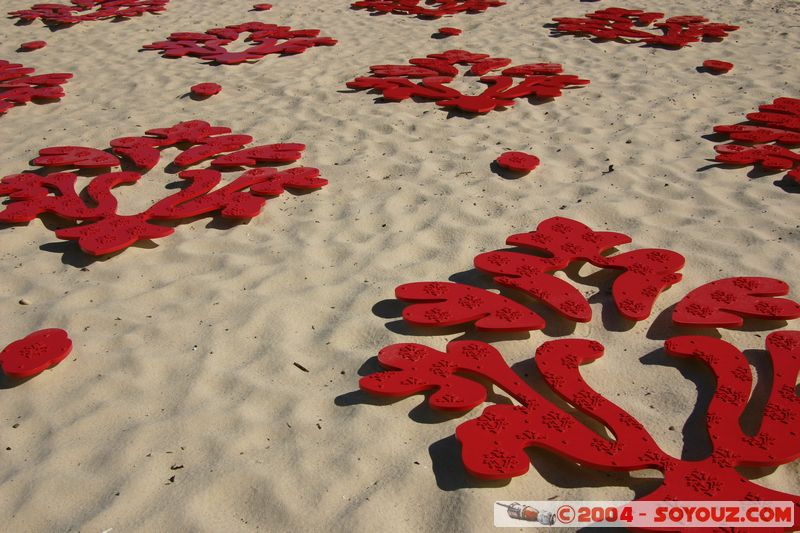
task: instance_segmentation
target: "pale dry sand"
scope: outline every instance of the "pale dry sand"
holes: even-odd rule
[[[620,475],[585,470],[544,452],[532,451],[535,469],[506,485],[484,486],[463,473],[454,428],[480,411],[449,420],[435,417],[417,397],[384,405],[356,392],[359,369],[389,343],[417,341],[440,349],[464,332],[437,335],[404,327],[392,299],[394,286],[412,281],[459,279],[489,285],[470,268],[476,253],[503,247],[505,237],[555,215],[574,217],[593,228],[626,232],[635,242],[621,250],[663,246],[686,255],[685,281],[662,295],[651,318],[628,329],[619,319],[608,294],[610,276],[580,287],[593,297],[593,322],[504,340],[467,333],[470,338],[491,339],[511,363],[522,362],[546,339],[570,335],[597,339],[607,347],[606,357],[583,369],[588,382],[643,422],[666,452],[681,454],[684,427],[701,393],[714,386],[709,372],[696,372],[696,384],[663,363],[663,337],[674,333],[664,313],[690,289],[723,276],[760,275],[785,279],[800,296],[797,273],[797,197],[772,184],[781,175],[749,179],[746,169],[701,169],[714,154],[708,135],[715,124],[735,123],[758,105],[779,96],[798,96],[799,6],[790,0],[636,2],[514,1],[484,14],[434,21],[349,10],[349,0],[275,0],[269,13],[248,12],[252,1],[173,0],[165,13],[120,23],[88,23],[53,33],[38,23],[20,27],[0,20],[0,56],[48,72],[74,72],[61,103],[13,109],[0,119],[0,174],[23,172],[39,148],[72,143],[103,148],[110,139],[199,118],[253,136],[259,144],[291,140],[309,145],[302,162],[319,168],[331,184],[319,193],[275,199],[251,223],[227,229],[209,228],[209,218],[180,226],[172,237],[94,263],[58,239],[39,221],[2,231],[2,344],[42,327],[63,327],[75,341],[74,354],[56,368],[14,388],[0,390],[0,508],[3,531],[202,531],[299,530],[484,531],[492,526],[492,503],[498,499],[627,499],[658,485],[656,473]],[[473,118],[450,117],[432,103],[376,104],[374,95],[346,90],[345,83],[379,63],[399,63],[454,47],[513,59],[514,63],[555,62],[592,82],[542,106],[520,101],[514,108]],[[214,67],[195,59],[169,60],[138,48],[176,31],[195,31],[252,20],[319,29],[340,43],[287,58],[268,57],[253,65]],[[615,5],[665,11],[670,15],[695,14],[743,26],[724,41],[670,51],[569,37],[551,38],[543,25],[555,16],[573,16]],[[528,150],[542,158],[542,166],[525,178],[506,180],[490,171],[490,163],[505,149]],[[161,194],[167,180],[157,168],[134,187],[116,189],[124,213],[135,213]],[[799,463],[760,473],[758,483],[792,493],[800,493]],[[207,81],[222,83],[223,93],[202,103],[181,97],[191,84]],[[722,331],[722,337],[745,349],[763,349],[763,333]],[[729,75],[714,77],[694,70],[709,57],[735,63]],[[689,458],[708,453],[697,425],[689,425]],[[460,37],[435,41],[430,35],[443,24],[466,30]],[[50,46],[34,53],[15,53],[18,43],[45,38]],[[6,0],[3,11],[28,7],[34,0]]]

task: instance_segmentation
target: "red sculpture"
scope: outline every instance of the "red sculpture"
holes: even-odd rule
[[[663,13],[649,12],[619,8],[609,8],[586,14],[584,18],[554,18],[557,24],[554,30],[555,35],[569,34],[587,35],[604,40],[621,40],[627,43],[641,43],[673,48],[680,48],[703,39],[723,39],[729,32],[737,30],[738,26],[719,23],[710,23],[706,18],[699,16],[683,16],[671,17],[660,23],[655,22],[665,17]],[[644,30],[651,25],[661,33],[652,33]]]
[[[194,95],[200,97],[209,97],[217,94],[221,92],[222,88],[219,84],[213,83],[201,83],[191,87],[190,92]]]
[[[108,19],[124,19],[148,13],[159,13],[164,11],[169,0],[71,0],[72,5],[56,4],[36,4],[29,9],[10,12],[9,15],[27,22],[32,22],[38,19],[49,25],[70,25],[86,21],[94,21]]]
[[[266,3],[263,3],[259,4],[255,4],[253,7],[254,10],[259,11],[265,11],[270,10],[273,6],[270,4]]]
[[[430,18],[435,19],[444,16],[462,13],[481,13],[492,7],[505,5],[505,2],[498,0],[369,0],[359,0],[350,5],[354,9],[366,9],[377,14],[384,14],[388,13],[404,15],[414,15],[420,18]]]
[[[583,413],[602,423],[614,437],[607,439],[586,426],[571,413],[548,400],[511,369],[496,349],[480,341],[456,341],[448,344],[446,354],[420,344],[396,344],[383,349],[377,359],[387,370],[360,379],[362,390],[387,397],[403,397],[430,391],[428,402],[432,408],[458,412],[470,410],[485,401],[492,386],[510,396],[517,403],[488,406],[479,417],[459,425],[455,433],[462,447],[462,460],[468,473],[484,479],[506,479],[527,473],[531,462],[525,448],[541,447],[585,466],[616,471],[659,470],[665,475],[662,486],[640,499],[649,501],[682,500],[754,500],[791,501],[795,503],[795,527],[800,526],[800,497],[756,485],[737,471],[740,466],[778,466],[800,458],[797,422],[800,418],[800,400],[795,387],[800,369],[800,332],[786,331],[769,334],[765,343],[772,360],[772,387],[759,430],[753,435],[744,432],[739,421],[751,395],[752,375],[748,361],[738,349],[722,340],[698,336],[673,337],[664,344],[670,356],[699,359],[716,375],[717,387],[707,411],[706,420],[713,450],[704,460],[684,460],[664,452],[640,422],[590,387],[581,376],[579,366],[602,357],[605,348],[598,342],[578,339],[549,341],[541,345],[533,359],[543,379],[556,394]]]
[[[20,49],[26,51],[32,51],[37,50],[43,48],[48,45],[46,41],[31,41],[23,43],[19,46]]]
[[[443,27],[438,29],[438,33],[445,36],[457,36],[461,34],[462,30],[458,28],[452,27]]]
[[[728,72],[733,69],[734,65],[731,63],[719,60],[705,60],[703,63],[703,67],[709,71],[714,72],[720,73],[724,73]]]
[[[500,167],[514,172],[527,173],[533,170],[538,166],[540,162],[539,158],[533,155],[522,152],[514,151],[504,152],[500,157],[497,158],[496,162]]]
[[[676,272],[686,263],[682,255],[665,249],[642,249],[611,256],[601,255],[606,251],[618,245],[632,242],[628,236],[612,232],[596,232],[576,221],[561,217],[553,217],[540,223],[536,231],[510,236],[505,243],[547,253],[549,258],[510,251],[497,251],[480,254],[473,260],[477,269],[495,276],[496,283],[520,290],[541,301],[570,320],[585,322],[591,320],[591,310],[584,296],[575,288],[549,273],[566,268],[573,261],[587,261],[598,267],[624,271],[613,283],[612,294],[619,312],[628,319],[639,321],[648,317],[656,299],[661,292],[681,280],[681,275]]]
[[[110,190],[118,185],[136,183],[141,177],[141,172],[109,171],[119,165],[121,156],[144,173],[159,163],[161,149],[177,145],[184,151],[171,162],[175,166],[186,167],[211,159],[210,166],[221,168],[256,166],[260,163],[284,163],[299,160],[303,144],[276,144],[244,148],[253,138],[247,135],[229,135],[230,128],[212,126],[197,120],[179,123],[171,127],[148,130],[145,136],[117,138],[110,142],[112,153],[84,147],[55,147],[42,150],[33,163],[47,167],[86,168],[107,168],[109,172],[97,175],[84,191],[91,201],[88,205],[75,190],[77,175],[71,172],[58,172],[44,175],[25,173],[8,176],[0,180],[0,196],[8,196],[11,200],[0,214],[0,223],[26,223],[44,213],[51,213],[71,221],[85,221],[82,225],[56,230],[56,237],[69,240],[77,240],[81,249],[92,255],[103,255],[122,250],[140,240],[164,237],[174,232],[172,228],[152,223],[161,220],[176,220],[217,213],[228,219],[245,220],[258,215],[266,201],[265,196],[279,196],[287,189],[310,190],[322,188],[327,183],[314,168],[298,167],[280,171],[269,167],[248,170],[220,188],[221,171],[209,168],[179,172],[179,177],[188,183],[185,188],[155,203],[145,211],[131,216],[117,214],[117,201]]]
[[[610,256],[602,255],[615,246],[631,242],[629,236],[611,232],[596,232],[576,221],[561,217],[554,217],[541,222],[536,231],[510,236],[506,243],[546,253],[547,257],[512,251],[497,251],[480,254],[474,260],[475,267],[493,276],[498,284],[521,291],[547,305],[567,319],[578,322],[588,322],[592,315],[590,306],[584,295],[570,284],[551,274],[577,261],[587,261],[598,267],[624,271],[613,283],[612,294],[619,312],[629,320],[642,321],[650,315],[655,300],[662,291],[681,280],[680,270],[685,262],[683,256],[672,251],[660,249],[642,249]],[[396,297],[401,300],[417,302],[405,308],[403,316],[410,323],[423,326],[451,326],[476,321],[478,330],[519,331],[542,329],[546,324],[539,315],[503,296],[478,288],[457,283],[423,282],[402,285],[396,289]]]
[[[759,112],[747,114],[746,119],[753,124],[718,125],[714,127],[714,132],[727,134],[734,141],[740,142],[715,146],[716,160],[720,162],[737,165],[759,165],[772,170],[790,170],[788,177],[800,183],[800,152],[785,147],[800,144],[800,99],[790,98],[776,98],[772,104],[759,105]]]
[[[789,288],[787,284],[777,279],[761,277],[734,277],[711,282],[692,291],[678,303],[673,312],[672,318],[674,323],[683,326],[736,328],[744,324],[743,317],[752,317],[773,320],[786,320],[800,318],[800,305],[792,300],[774,297],[788,294]]]
[[[179,32],[171,34],[166,41],[162,41],[142,46],[146,50],[161,50],[164,57],[174,58],[188,56],[204,59],[217,64],[235,65],[248,61],[259,60],[270,54],[290,55],[303,53],[309,48],[317,46],[334,46],[338,41],[328,37],[318,37],[320,30],[314,29],[293,30],[289,27],[259,22],[250,22],[241,24],[211,29],[204,33]],[[237,53],[228,51],[226,45],[238,40],[243,32],[248,34],[245,40],[255,44]]]
[[[398,286],[395,291],[395,296],[402,301],[421,302],[406,307],[403,312],[403,319],[414,325],[443,327],[473,322],[478,330],[495,331],[525,331],[542,329],[545,325],[543,318],[522,305],[500,295],[474,287],[456,283],[434,282],[419,282]]]
[[[39,156],[32,161],[34,165],[50,167],[104,168],[119,166],[121,162],[115,156],[104,151],[91,148],[72,146],[63,146],[59,147],[46,148],[39,151]]]
[[[5,375],[14,378],[27,378],[38,374],[51,367],[56,365],[70,354],[72,347],[72,342],[65,331],[60,329],[43,329],[35,332],[10,344],[0,352],[0,364]]]
[[[561,96],[561,89],[589,84],[589,80],[581,79],[576,76],[560,74],[562,66],[550,64],[529,64],[506,68],[499,74],[484,76],[490,72],[510,65],[511,60],[506,58],[492,58],[485,54],[478,54],[462,50],[450,50],[445,52],[431,54],[424,58],[412,58],[409,65],[375,65],[370,68],[372,74],[368,77],[359,77],[347,83],[347,87],[355,89],[373,89],[382,93],[384,100],[399,101],[414,98],[435,101],[437,105],[448,108],[455,108],[470,113],[486,113],[494,109],[513,106],[517,98],[533,98],[547,99]],[[446,85],[459,75],[457,64],[471,66],[467,74],[478,76],[481,82],[490,85],[479,95],[466,95]],[[420,79],[418,84],[413,79]]]
[[[21,105],[36,100],[51,100],[60,99],[65,94],[61,86],[71,78],[73,74],[61,73],[38,75],[32,75],[36,70],[32,68],[26,68],[19,64],[14,64],[0,59],[0,115],[16,105]]]

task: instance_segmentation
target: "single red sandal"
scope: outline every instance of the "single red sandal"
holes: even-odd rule
[[[764,277],[732,277],[711,282],[693,290],[676,305],[672,315],[673,323],[680,326],[736,328],[744,326],[744,317],[758,318],[764,320],[788,320],[800,318],[800,305],[794,300],[776,297],[788,294],[789,286],[784,282],[776,279]]]

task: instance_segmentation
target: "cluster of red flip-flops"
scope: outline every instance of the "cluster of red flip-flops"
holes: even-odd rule
[[[547,99],[561,96],[561,90],[588,84],[589,80],[582,79],[577,76],[561,74],[562,66],[558,64],[542,63],[520,65],[509,67],[512,59],[491,57],[487,54],[474,53],[463,50],[450,50],[445,52],[430,54],[426,57],[410,59],[409,65],[377,65],[370,67],[371,75],[367,77],[359,77],[346,84],[351,89],[373,89],[381,92],[384,99],[392,101],[400,101],[413,98],[435,101],[437,105],[470,113],[486,113],[495,109],[513,106],[516,99],[529,97]],[[466,74],[476,77],[489,86],[480,95],[467,95],[447,85],[460,73],[456,65],[470,66]],[[486,75],[500,69],[504,69],[496,74]]]
[[[229,219],[248,219],[258,215],[268,197],[281,195],[286,188],[300,190],[318,189],[327,183],[314,168],[301,167],[280,171],[260,165],[292,162],[299,159],[305,145],[285,143],[244,148],[253,139],[246,135],[227,135],[231,129],[211,126],[203,121],[188,121],[168,128],[149,130],[144,136],[113,139],[110,152],[79,146],[63,146],[42,149],[33,163],[45,167],[110,170],[94,177],[83,193],[74,190],[78,177],[74,172],[26,173],[7,176],[0,183],[0,196],[8,196],[10,201],[0,213],[0,220],[7,223],[27,222],[46,212],[83,225],[56,230],[57,237],[76,241],[85,253],[103,255],[122,250],[140,240],[164,237],[174,232],[173,228],[152,224],[150,220],[175,220],[215,213]],[[274,54],[298,54],[314,46],[336,45],[335,39],[319,36],[320,30],[293,30],[288,27],[257,22],[211,29],[206,33],[174,33],[167,42],[150,44],[144,48],[162,50],[167,57],[195,56],[222,64],[236,64]],[[213,158],[210,168],[180,172],[179,177],[190,182],[188,187],[157,202],[141,213],[131,216],[117,215],[117,201],[111,190],[120,184],[133,183],[159,162],[161,148],[178,145],[184,150],[171,164],[185,167]],[[130,17],[163,11],[169,0],[72,0],[71,4],[37,4],[26,10],[13,11],[10,15],[27,22],[39,19],[49,25],[70,25],[86,21]],[[0,364],[7,376],[19,378],[32,376],[56,364],[69,353],[71,342],[62,330],[43,330],[13,343],[0,354]],[[61,86],[72,74],[33,75],[34,69],[0,60],[0,114],[17,105],[40,99],[57,99],[65,95]],[[209,97],[220,92],[222,87],[214,82],[192,85],[191,94],[198,97]],[[228,52],[224,46],[236,40],[243,33],[249,33],[247,40],[255,44],[243,52]],[[254,167],[220,188],[221,171],[241,167]],[[20,44],[21,51],[37,50],[47,45],[43,40]],[[141,172],[111,171],[122,164],[121,156]],[[271,4],[255,4],[254,11],[269,11]]]
[[[662,13],[619,8],[608,8],[587,14],[582,18],[567,18],[563,17],[552,19],[558,24],[553,31],[557,34],[567,34],[586,35],[605,40],[622,40],[626,42],[642,43],[667,47],[680,48],[703,39],[723,39],[729,32],[737,30],[738,26],[720,23],[712,23],[702,16],[677,16],[669,18],[662,22],[656,22],[666,16]],[[655,33],[644,30],[649,26],[656,29]]]
[[[142,15],[146,13],[158,13],[165,10],[169,0],[72,0],[70,5],[50,3],[46,4],[36,4],[29,9],[14,11],[9,13],[10,16],[29,22],[39,19],[47,24],[58,25],[70,25],[82,22],[109,19],[123,19]]]
[[[496,251],[480,254],[473,260],[476,269],[491,275],[498,284],[515,289],[542,302],[565,318],[577,322],[588,322],[593,314],[584,295],[568,283],[552,274],[556,271],[563,270],[575,261],[586,261],[598,267],[623,271],[614,283],[612,291],[619,312],[628,320],[641,321],[648,317],[655,301],[661,292],[681,280],[681,275],[676,272],[684,266],[684,257],[667,249],[642,249],[611,256],[602,255],[607,250],[632,241],[627,235],[613,232],[596,232],[579,222],[564,217],[553,217],[540,223],[536,231],[510,236],[506,243],[546,254],[546,257],[511,251]],[[525,331],[545,328],[545,322],[538,314],[504,296],[479,288],[458,283],[440,282],[418,282],[399,286],[394,293],[398,299],[415,303],[405,308],[403,316],[408,322],[420,326],[449,326],[473,322],[480,330]]]
[[[303,53],[311,47],[336,45],[337,41],[329,37],[319,37],[320,29],[308,29],[294,30],[287,26],[281,26],[259,22],[246,23],[211,29],[204,33],[192,32],[179,32],[171,34],[166,41],[157,42],[143,46],[144,50],[161,50],[164,57],[177,58],[187,56],[196,57],[220,64],[233,65],[261,59],[270,54],[281,54],[286,55]],[[230,52],[225,46],[240,38],[242,33],[247,33],[246,41],[255,43],[244,51]]]
[[[603,424],[614,439],[597,434],[576,416],[574,409],[564,409],[520,376],[491,344],[475,340],[452,341],[443,352],[421,344],[405,343],[388,346],[378,353],[378,363],[387,370],[360,378],[360,388],[378,396],[401,398],[425,392],[432,409],[462,413],[490,400],[487,391],[500,391],[515,400],[514,405],[504,403],[486,407],[481,415],[456,427],[464,468],[475,477],[500,480],[522,475],[529,470],[528,447],[545,448],[578,463],[602,469],[628,471],[656,469],[664,473],[664,483],[646,500],[688,500],[704,497],[716,500],[779,499],[800,503],[800,498],[763,488],[740,474],[736,468],[745,465],[778,466],[800,457],[800,440],[790,428],[800,415],[796,383],[800,366],[800,331],[770,333],[765,342],[772,362],[769,397],[759,429],[747,436],[738,423],[751,396],[753,377],[748,361],[736,347],[711,335],[677,335],[664,342],[666,355],[698,359],[714,373],[717,385],[706,417],[713,453],[706,461],[687,460],[665,453],[638,420],[587,385],[578,368],[603,356],[602,344],[581,338],[543,342],[532,361],[549,389],[582,413]],[[542,221],[535,231],[511,236],[506,242],[523,250],[481,253],[475,260],[475,267],[494,276],[497,283],[522,291],[544,303],[569,320],[586,321],[592,316],[584,296],[567,282],[551,274],[575,261],[586,261],[598,267],[624,270],[613,283],[612,292],[621,314],[636,321],[647,317],[655,297],[665,288],[679,281],[683,257],[669,250],[648,249],[607,256],[607,251],[631,240],[625,234],[593,231],[577,221],[558,217]],[[449,282],[423,282],[398,286],[395,297],[412,303],[403,310],[403,320],[418,326],[453,326],[474,323],[476,329],[500,332],[542,328],[545,322],[529,308],[505,296],[476,287]],[[785,297],[790,287],[778,279],[761,277],[733,277],[707,283],[684,296],[671,312],[673,325],[698,328],[739,328],[747,317],[778,321],[800,318],[800,304]]]
[[[498,0],[359,0],[350,5],[355,9],[365,9],[377,13],[388,13],[404,15],[413,15],[423,18],[435,18],[462,13],[478,13],[483,12],[490,8],[505,5],[505,2]]]
[[[77,241],[83,252],[97,256],[118,252],[141,240],[166,237],[174,232],[174,228],[153,224],[152,220],[179,220],[216,213],[227,219],[246,220],[259,215],[268,197],[281,195],[285,189],[309,190],[318,189],[327,184],[316,168],[298,167],[280,171],[259,165],[295,162],[300,158],[305,145],[293,143],[274,144],[244,147],[254,139],[248,135],[233,135],[227,127],[214,127],[202,121],[181,122],[171,127],[148,130],[144,136],[119,138],[110,141],[111,152],[86,147],[65,146],[42,149],[33,165],[70,169],[108,169],[92,179],[85,191],[91,202],[87,203],[75,189],[77,174],[70,172],[43,174],[24,173],[8,176],[0,180],[0,196],[8,196],[11,201],[0,214],[0,223],[27,223],[42,214],[50,213],[66,220],[83,224],[56,230],[56,237]],[[129,216],[117,214],[117,201],[111,190],[118,185],[136,183],[144,172],[158,165],[163,148],[178,146],[184,150],[170,163],[179,167],[187,167],[210,159],[212,168],[180,171],[179,177],[189,182],[187,187],[157,202],[141,213]],[[220,188],[221,171],[255,166]],[[111,170],[122,165],[122,157],[141,172]]]
[[[417,344],[392,345],[379,352],[378,362],[389,370],[361,378],[361,389],[392,398],[430,391],[428,403],[437,410],[466,411],[487,401],[487,382],[517,402],[493,406],[456,429],[466,471],[485,479],[505,479],[525,473],[531,464],[526,448],[542,447],[583,465],[621,471],[656,469],[664,474],[664,484],[645,498],[653,500],[791,500],[797,508],[800,499],[757,486],[736,469],[743,466],[776,466],[800,458],[800,440],[792,429],[800,417],[796,383],[800,365],[800,332],[780,332],[769,335],[765,344],[772,360],[771,390],[757,431],[745,433],[739,424],[752,393],[753,375],[745,355],[728,342],[702,335],[675,336],[663,345],[668,356],[695,358],[709,367],[718,383],[707,409],[706,422],[713,453],[703,462],[674,457],[663,451],[640,422],[591,388],[580,374],[579,367],[603,356],[604,346],[584,339],[553,340],[540,345],[534,361],[545,384],[574,408],[566,410],[533,388],[486,342],[452,341],[444,352]],[[258,216],[268,197],[281,195],[288,188],[312,190],[328,184],[315,168],[298,167],[280,171],[262,165],[297,162],[306,146],[292,143],[247,146],[254,138],[195,120],[112,140],[106,150],[77,146],[43,148],[32,164],[65,171],[14,174],[0,180],[0,195],[9,199],[0,215],[0,223],[23,223],[47,213],[76,224],[56,230],[56,237],[75,241],[89,255],[103,255],[121,251],[141,240],[165,237],[175,230],[156,223],[213,214],[238,221]],[[570,322],[589,322],[593,313],[586,295],[556,273],[580,262],[620,272],[610,290],[619,315],[634,322],[648,318],[660,293],[682,280],[683,255],[657,248],[616,253],[615,247],[632,242],[626,234],[594,230],[573,219],[556,217],[542,221],[534,231],[509,236],[506,243],[517,248],[480,253],[473,265],[518,298],[463,283],[429,281],[400,285],[394,295],[408,304],[402,312],[403,320],[416,326],[452,327],[473,324],[477,330],[502,332],[544,329],[546,320],[519,300],[533,298]],[[410,60],[408,65],[374,65],[370,74],[347,83],[350,88],[376,90],[391,102],[417,98],[471,114],[512,106],[519,98],[553,98],[590,81],[562,73],[560,64],[540,63],[511,66],[512,60],[457,49]],[[700,328],[739,328],[746,318],[785,320],[800,318],[800,304],[786,297],[788,284],[767,277],[734,277],[713,281],[689,292],[675,306],[671,316],[673,325]],[[312,47],[337,44],[317,30],[250,22],[196,33],[179,32],[143,48],[161,51],[164,57],[190,56],[229,66],[259,59],[270,54],[299,54]],[[722,39],[739,27],[692,15],[664,18],[664,14],[612,7],[577,18],[556,18],[555,32],[677,48],[706,39]],[[715,146],[719,162],[785,170],[800,183],[800,154],[786,147],[800,144],[800,99],[780,98],[746,116],[751,123],[715,127],[737,143]],[[42,4],[10,14],[23,20],[60,25],[162,12],[169,0],[72,0],[72,5]],[[68,357],[73,344],[65,331],[46,328],[14,342],[0,352],[0,366],[7,377],[26,378],[37,374]],[[182,152],[170,162],[189,185],[134,215],[119,215],[113,187],[134,183],[160,163],[162,149],[177,146]],[[0,113],[31,100],[60,98],[70,74],[31,75],[34,70],[0,60]],[[498,0],[358,0],[352,8],[430,18],[482,11],[505,4]],[[522,152],[504,152],[495,163],[512,172],[529,172],[539,165],[538,157]],[[466,95],[448,85],[462,72],[489,86],[479,95]],[[574,415],[575,409],[603,424],[614,439],[596,433]],[[207,98],[222,91],[216,82],[192,85],[191,95]],[[98,170],[84,191],[75,191],[78,175],[68,169]],[[733,64],[709,59],[702,65],[710,72],[729,72]],[[220,188],[222,171],[252,167]],[[244,34],[251,47],[237,53],[226,48]],[[23,50],[37,50],[47,43],[36,41],[20,45]],[[461,29],[443,26],[439,35],[460,35]],[[271,4],[255,4],[254,11],[269,11]],[[123,161],[138,171],[122,171]],[[208,168],[187,169],[207,161]]]
[[[58,99],[64,96],[64,91],[61,85],[65,84],[73,75],[66,73],[57,73],[38,75],[34,75],[35,68],[27,68],[22,65],[0,60],[0,115],[16,105],[21,105],[36,100],[49,100]]]
[[[754,375],[742,351],[718,338],[695,335],[675,336],[664,343],[665,353],[672,357],[695,359],[705,365],[715,376],[716,387],[705,417],[712,452],[706,460],[687,459],[664,452],[642,423],[591,387],[581,375],[580,367],[604,356],[604,345],[584,338],[543,342],[525,368],[535,368],[552,394],[545,394],[520,376],[493,346],[482,341],[464,340],[449,342],[445,353],[421,344],[405,343],[388,346],[379,352],[378,363],[388,370],[363,377],[358,384],[364,390],[383,397],[402,398],[427,392],[427,404],[437,410],[462,414],[490,400],[488,390],[514,399],[514,403],[502,402],[486,407],[478,417],[458,425],[456,432],[465,469],[480,479],[504,480],[527,473],[531,463],[527,450],[533,447],[546,449],[582,466],[614,471],[660,470],[665,477],[660,487],[641,499],[651,501],[711,499],[718,501],[789,501],[800,507],[800,498],[760,486],[736,470],[743,466],[776,466],[790,463],[800,455],[800,440],[791,428],[800,415],[800,403],[795,388],[800,362],[800,331],[773,332],[765,340],[772,368],[768,381],[772,390],[756,433],[746,433],[739,422],[750,399]],[[609,438],[586,425],[588,418],[608,429]],[[552,400],[555,394],[574,408]],[[795,518],[794,527],[800,526],[800,518]]]
[[[759,106],[759,111],[747,114],[745,118],[753,124],[718,125],[713,128],[715,132],[729,135],[736,143],[718,145],[714,147],[717,153],[716,160],[725,163],[737,165],[754,165],[759,164],[766,169],[775,170],[789,170],[787,176],[800,184],[800,153],[787,147],[800,145],[800,99],[790,98],[777,98],[772,103]]]

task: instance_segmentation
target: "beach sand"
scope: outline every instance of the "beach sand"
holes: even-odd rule
[[[481,14],[431,20],[350,10],[348,0],[274,0],[272,10],[256,14],[246,0],[172,0],[165,12],[119,23],[94,22],[52,32],[40,23],[17,27],[11,19],[0,20],[0,58],[35,67],[38,73],[73,72],[61,102],[14,108],[0,118],[0,170],[3,176],[28,170],[39,148],[66,144],[105,148],[111,139],[198,118],[254,137],[254,143],[301,142],[308,146],[300,163],[318,168],[330,184],[316,193],[279,196],[248,224],[230,225],[208,217],[177,226],[174,235],[97,261],[59,240],[41,220],[2,230],[2,345],[43,327],[63,327],[74,340],[73,354],[52,370],[0,392],[0,508],[4,531],[282,531],[295,530],[484,531],[492,526],[494,500],[625,500],[658,487],[659,472],[609,473],[583,468],[547,452],[533,450],[531,472],[504,484],[478,482],[463,470],[455,426],[480,414],[480,407],[461,417],[435,415],[419,396],[388,403],[358,392],[358,375],[378,369],[374,357],[384,345],[416,341],[438,349],[465,335],[464,328],[440,332],[404,325],[393,290],[405,282],[452,279],[493,286],[471,266],[476,254],[504,247],[505,238],[555,216],[574,218],[594,229],[624,232],[634,240],[619,249],[666,248],[685,255],[684,281],[660,295],[650,319],[632,325],[622,321],[610,298],[610,272],[578,288],[590,296],[595,319],[572,328],[561,323],[530,335],[486,336],[467,328],[466,337],[491,341],[511,364],[527,361],[542,342],[561,337],[589,337],[606,345],[606,356],[582,369],[587,382],[643,423],[666,453],[699,459],[711,451],[696,404],[714,388],[713,375],[701,365],[672,365],[662,350],[664,338],[681,333],[668,322],[672,306],[693,288],[722,277],[752,275],[782,278],[800,295],[797,273],[798,197],[774,184],[782,174],[750,179],[747,168],[713,168],[712,126],[741,122],[745,114],[780,96],[797,97],[798,3],[784,0],[596,2],[514,0]],[[404,64],[411,58],[457,48],[509,58],[515,63],[555,62],[592,83],[539,106],[520,100],[514,107],[467,119],[428,102],[375,103],[376,95],[346,89],[346,82],[368,73],[370,64]],[[552,19],[615,6],[706,16],[742,27],[722,42],[697,44],[674,51],[567,36],[554,39],[544,25]],[[177,31],[196,31],[253,20],[319,30],[340,42],[291,57],[270,56],[250,65],[210,66],[195,58],[169,59],[139,48]],[[164,195],[163,163],[134,186],[115,189],[123,214],[137,213]],[[539,169],[516,180],[493,173],[490,164],[505,150],[524,150],[541,158]],[[759,484],[791,493],[800,493],[800,462],[751,473]],[[720,330],[723,339],[755,354],[756,370],[768,369],[762,343],[767,331]],[[185,97],[190,85],[220,82],[222,93],[203,102]],[[735,70],[719,77],[695,70],[706,58],[732,61]],[[465,33],[445,40],[430,37],[441,26],[459,26]],[[43,51],[17,53],[19,42],[48,40]],[[34,0],[6,0],[4,11],[27,8]],[[478,90],[478,81],[461,81],[466,90]]]

